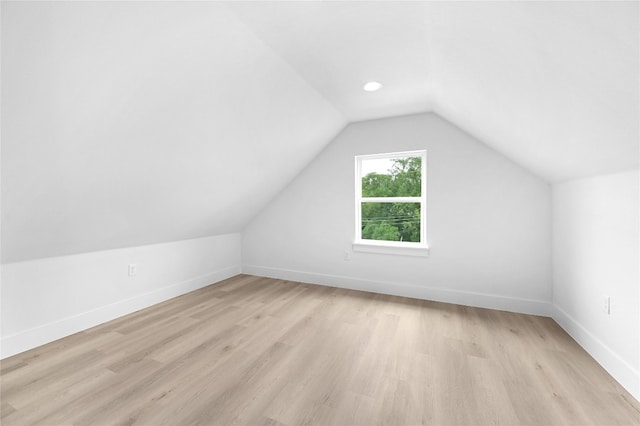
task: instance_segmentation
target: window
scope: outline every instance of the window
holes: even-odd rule
[[[353,246],[354,251],[362,251],[397,254],[406,254],[424,256],[428,255],[428,247],[426,241],[426,151],[416,151],[355,156],[355,190],[356,234]]]

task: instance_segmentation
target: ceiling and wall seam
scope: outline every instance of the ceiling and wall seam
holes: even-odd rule
[[[255,38],[284,63],[289,68],[296,74],[316,93],[335,109],[335,111],[343,117],[344,123],[344,128],[349,122],[346,117],[343,110],[337,106],[327,97],[312,84],[308,80],[305,76],[300,73],[298,69],[293,66],[290,61],[281,54],[269,43],[257,34],[254,28],[246,23],[238,13],[230,7],[225,5],[226,7],[249,32],[253,34]]]
[[[427,34],[425,47],[428,64],[428,68],[430,72],[430,77],[428,80],[430,84],[431,99],[433,112],[439,112],[439,94],[437,88],[437,77],[438,79],[437,68],[433,56],[433,47],[432,42],[433,38],[433,34],[432,34],[434,26],[432,21],[434,20],[433,6],[429,1],[425,5],[425,25]]]

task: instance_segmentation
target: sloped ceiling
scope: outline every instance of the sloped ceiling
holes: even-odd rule
[[[236,232],[344,127],[345,118],[230,12],[224,4],[165,2],[152,3],[64,2],[58,3],[2,3],[2,258],[7,262]]]
[[[552,182],[638,167],[640,135],[639,84],[639,2],[562,2],[494,2],[466,4],[460,3],[430,3],[431,17],[432,62],[436,68],[434,79],[438,102],[437,112],[469,131],[486,143],[540,176]]]
[[[543,1],[468,2],[460,1],[390,2],[254,2],[234,3],[233,9],[247,24],[350,120],[361,120],[431,109],[473,134],[487,144],[550,182],[638,167],[639,156],[639,35],[639,2]],[[369,80],[381,81],[385,87],[378,92],[368,94],[360,90],[362,83]]]
[[[231,8],[256,34],[277,52],[313,87],[322,94],[351,121],[357,121],[420,112],[432,109],[432,86],[433,78],[430,64],[427,2],[313,2],[270,2],[233,2]],[[384,82],[384,89],[374,94],[362,91],[363,84],[372,80]]]
[[[639,167],[639,35],[638,2],[309,2],[2,2],[2,261],[6,262],[161,242],[238,231],[349,122],[433,110],[473,134],[479,139],[550,182]],[[384,83],[382,90],[371,93],[360,90],[369,79]]]

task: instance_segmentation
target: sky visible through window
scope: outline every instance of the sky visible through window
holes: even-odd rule
[[[388,169],[391,169],[393,165],[393,161],[388,158],[384,158],[380,159],[367,159],[362,161],[361,170],[362,177],[368,174],[374,172],[380,174],[390,174]]]

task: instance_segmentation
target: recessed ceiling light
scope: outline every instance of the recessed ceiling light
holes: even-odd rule
[[[379,90],[382,86],[382,84],[378,82],[374,81],[373,81],[366,83],[363,87],[364,90],[370,92]]]

